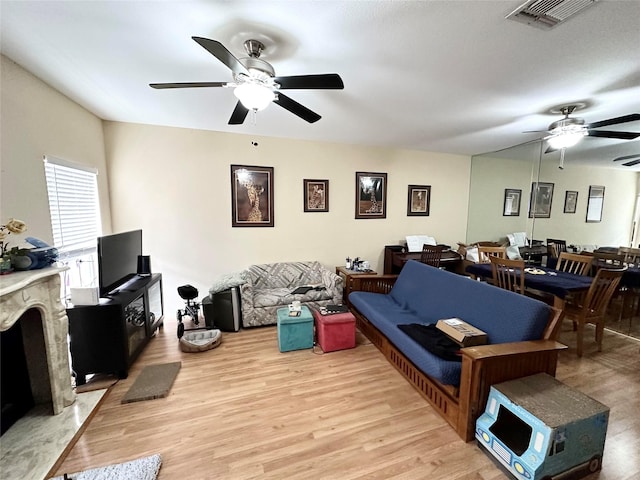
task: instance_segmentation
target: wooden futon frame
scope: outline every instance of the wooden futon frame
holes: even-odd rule
[[[469,347],[461,349],[462,355],[462,365],[461,378],[459,387],[441,384],[421,371],[352,305],[348,305],[356,318],[357,328],[382,352],[387,359],[454,429],[465,442],[473,441],[475,432],[475,423],[479,415],[484,412],[491,385],[502,382],[538,373],[545,373],[555,376],[559,352],[568,347],[556,341],[563,312],[553,307],[542,340]],[[389,293],[398,275],[359,275],[352,277],[353,286],[352,291],[363,291],[381,293]]]

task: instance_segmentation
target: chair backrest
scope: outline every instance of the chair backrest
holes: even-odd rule
[[[440,265],[441,258],[444,247],[424,244],[423,247],[420,261],[428,265],[438,268]]]
[[[619,255],[624,255],[624,263],[635,265],[640,265],[640,248],[625,247],[621,247],[617,250]]]
[[[596,274],[582,304],[582,310],[581,315],[586,319],[593,317],[599,317],[603,315],[608,305],[611,298],[618,288],[622,276],[627,268],[617,269],[611,269],[601,268]]]
[[[547,238],[547,252],[549,256],[555,258],[559,257],[560,253],[567,251],[566,240],[553,239]]]
[[[490,263],[490,257],[496,256],[503,259],[507,259],[506,247],[497,247],[483,246],[479,246],[478,251],[479,263]]]
[[[523,294],[524,292],[524,282],[525,278],[524,271],[525,265],[524,260],[512,260],[495,256],[489,257],[492,267],[493,282],[495,286],[518,293]]]
[[[592,260],[592,256],[576,254],[565,252],[561,252],[556,265],[556,270],[581,275],[589,275],[591,270]]]
[[[616,252],[593,252],[593,271],[596,272],[601,269],[621,269],[624,265],[624,260],[625,256]]]

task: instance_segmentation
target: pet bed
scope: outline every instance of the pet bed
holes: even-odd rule
[[[220,329],[210,329],[212,330],[188,332],[181,337],[179,341],[181,350],[184,352],[194,353],[209,350],[219,346],[222,340],[222,335]]]

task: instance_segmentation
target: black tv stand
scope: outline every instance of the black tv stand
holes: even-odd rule
[[[76,306],[68,308],[70,347],[73,371],[76,377],[76,385],[85,384],[87,375],[98,373],[117,374],[119,378],[126,378],[131,365],[163,323],[162,274],[154,274],[146,277],[139,277],[144,280],[136,284],[136,288],[129,290],[119,287],[100,300],[98,305]]]

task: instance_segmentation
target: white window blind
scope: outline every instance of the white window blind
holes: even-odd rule
[[[67,256],[96,249],[96,238],[101,235],[100,215],[97,185],[97,170],[72,163],[46,155],[44,162],[54,243],[63,258]]]

